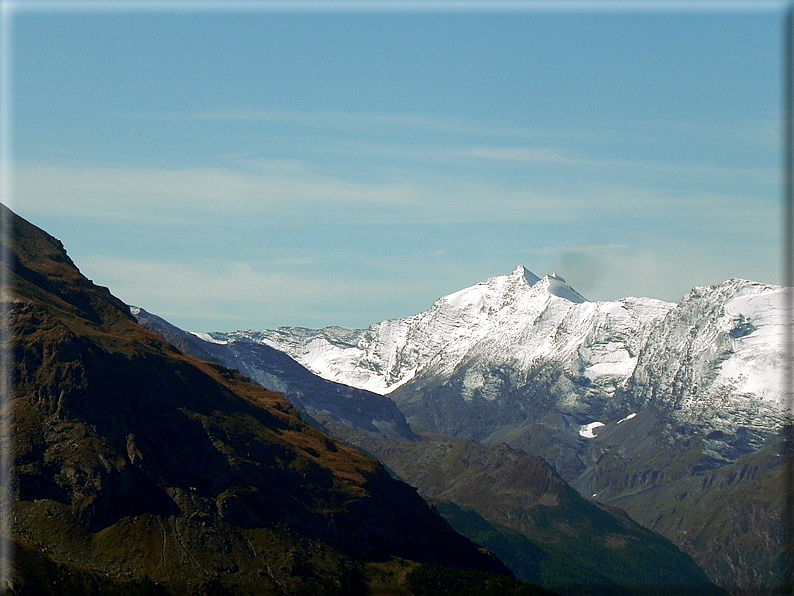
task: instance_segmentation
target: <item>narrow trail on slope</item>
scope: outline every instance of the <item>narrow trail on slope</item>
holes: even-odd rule
[[[163,539],[161,561],[168,585],[172,585],[171,584],[170,576],[167,569],[166,553],[167,543],[167,535],[161,519],[157,517],[157,521],[163,535]]]

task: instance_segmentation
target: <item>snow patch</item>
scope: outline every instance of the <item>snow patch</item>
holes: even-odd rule
[[[601,422],[596,421],[585,425],[580,426],[579,431],[580,436],[590,439],[597,437],[593,431],[597,428],[605,426],[605,424]]]
[[[483,309],[486,302],[486,298],[485,293],[482,288],[478,285],[454,293],[445,297],[446,302],[451,308],[461,310],[467,308],[471,308],[478,311]]]
[[[203,341],[214,344],[225,345],[229,343],[229,341],[216,339],[207,333],[193,332],[189,332],[194,336]]]
[[[785,295],[783,287],[772,291],[749,293],[732,298],[725,305],[725,317],[720,321],[719,330],[731,337],[733,344],[733,354],[721,364],[718,375],[713,384],[715,388],[726,387],[737,393],[754,395],[764,400],[783,405],[782,395],[783,391],[781,380],[785,364],[784,350],[786,331],[785,307]]]
[[[593,381],[602,377],[618,377],[622,379],[628,378],[634,370],[637,360],[636,358],[628,358],[622,361],[602,362],[594,364],[587,368],[585,372],[586,377]]]
[[[624,422],[633,418],[637,415],[637,413],[633,413],[618,421],[617,424]]]
[[[481,372],[473,370],[468,370],[465,375],[463,383],[465,388],[473,391],[478,390],[482,390],[485,386],[485,377]]]

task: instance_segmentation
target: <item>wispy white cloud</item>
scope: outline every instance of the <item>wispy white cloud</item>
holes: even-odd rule
[[[697,161],[688,160],[650,159],[633,156],[614,157],[612,151],[600,149],[605,155],[599,155],[597,149],[562,145],[559,136],[566,137],[565,133],[558,133],[555,138],[557,145],[540,138],[531,143],[494,139],[497,142],[472,144],[463,141],[455,144],[427,141],[376,141],[353,137],[333,141],[333,145],[315,144],[313,150],[317,156],[345,156],[360,163],[372,164],[374,160],[381,160],[380,164],[368,166],[386,172],[406,172],[409,165],[416,170],[430,170],[434,176],[444,176],[436,167],[460,168],[458,175],[465,176],[472,166],[487,167],[492,164],[514,168],[511,173],[536,167],[540,173],[550,166],[559,168],[557,175],[567,183],[580,180],[611,181],[625,180],[661,188],[673,185],[710,185],[721,188],[730,185],[742,185],[767,190],[778,183],[780,178],[780,164],[775,160],[759,165],[739,164],[713,156],[706,155]],[[736,140],[732,134],[748,137],[746,143],[753,144],[757,131],[739,128],[734,131],[726,130],[714,139],[714,146],[735,144]],[[774,147],[774,143],[768,144],[767,151]]]
[[[276,266],[305,267],[317,265],[317,261],[315,259],[306,257],[296,257],[294,258],[283,258],[273,259],[268,262],[267,265]]]
[[[497,186],[452,178],[437,182],[425,180],[390,180],[366,182],[314,174],[301,167],[240,169],[206,168],[180,169],[81,167],[22,164],[15,169],[14,200],[31,212],[101,220],[185,223],[186,213],[194,220],[199,217],[277,217],[308,220],[325,219],[330,223],[358,222],[363,223],[423,223],[445,221],[496,221],[515,220],[548,221],[578,217],[577,212],[586,207],[585,199],[546,196],[541,193],[504,189]]]
[[[395,183],[371,184],[307,173],[299,163],[266,162],[245,170],[234,168],[184,168],[180,169],[88,166],[59,166],[35,164],[20,164],[14,168],[13,201],[23,204],[30,210],[73,217],[81,216],[93,219],[130,220],[185,221],[185,214],[225,214],[229,216],[286,215],[309,215],[312,209],[324,205],[408,206],[417,202],[414,189]]]
[[[248,303],[260,300],[264,309],[284,299],[286,293],[302,296],[314,295],[323,284],[311,277],[264,271],[259,270],[249,263],[237,262],[215,262],[207,261],[191,263],[137,259],[107,258],[91,258],[83,260],[82,267],[104,283],[109,282],[119,296],[126,300],[144,302],[183,301],[185,297],[199,303]],[[327,288],[331,295],[344,292],[344,288],[340,285],[333,288]]]
[[[221,154],[217,156],[218,161],[227,166],[232,166],[264,172],[277,173],[302,174],[307,172],[307,164],[303,161],[296,159],[285,159],[263,158],[247,152],[237,152],[239,153]]]
[[[661,175],[668,176],[668,181],[679,182],[683,179],[704,181],[709,180],[725,183],[726,180],[768,185],[779,178],[780,171],[776,164],[771,164],[767,167],[739,167],[732,165],[680,163],[626,158],[581,157],[572,152],[548,147],[516,146],[471,146],[462,148],[438,149],[434,152],[438,155],[450,155],[476,160],[530,164],[554,164],[570,166],[579,168],[579,176],[584,175],[583,169],[597,169],[601,177],[611,172],[625,175],[628,171],[636,178],[640,178],[644,175]]]
[[[466,158],[498,161],[532,163],[551,163],[577,165],[585,161],[572,157],[557,149],[542,147],[523,147],[472,146],[449,150],[446,153]]]
[[[463,137],[470,135],[495,142],[501,141],[518,142],[531,139],[548,144],[562,143],[631,146],[639,142],[649,147],[657,144],[688,143],[696,136],[703,144],[730,145],[755,149],[780,150],[783,137],[783,123],[779,114],[767,114],[760,118],[737,121],[730,124],[719,124],[677,120],[647,120],[627,123],[623,126],[559,127],[551,129],[530,126],[504,127],[463,120],[452,120],[434,117],[401,114],[321,111],[229,109],[217,111],[168,113],[143,115],[139,114],[134,117],[175,120],[228,122],[233,121],[268,124],[284,124],[321,129],[348,130],[356,138],[362,129],[403,134],[407,132],[452,133]]]
[[[769,201],[759,202],[757,196],[691,190],[674,192],[662,187],[612,183],[586,177],[564,181],[556,188],[523,188],[493,180],[480,180],[465,171],[431,175],[412,174],[409,169],[377,181],[360,181],[341,171],[339,176],[319,175],[308,163],[296,160],[267,160],[241,155],[227,157],[228,167],[198,168],[152,168],[18,164],[14,169],[13,198],[30,212],[100,220],[186,224],[186,213],[192,219],[221,217],[226,219],[264,217],[345,223],[522,222],[533,223],[592,220],[630,216],[648,220],[680,220],[682,224],[706,226],[723,225],[738,230],[760,229],[776,219],[778,206]],[[495,159],[517,159],[566,160],[563,154],[542,149],[499,150],[492,154],[481,148]]]

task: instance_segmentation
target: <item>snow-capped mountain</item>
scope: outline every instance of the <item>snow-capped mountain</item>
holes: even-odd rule
[[[383,394],[389,393],[423,372],[431,371],[437,376],[448,375],[465,356],[476,350],[495,359],[512,359],[526,366],[539,359],[557,355],[573,367],[575,360],[594,379],[627,378],[644,335],[637,332],[644,322],[662,317],[673,305],[656,300],[631,298],[615,302],[589,302],[555,274],[539,278],[520,265],[509,275],[495,277],[441,298],[427,311],[407,318],[383,321],[363,330],[330,327],[316,330],[283,327],[276,330],[202,334],[196,335],[211,341],[235,341],[243,338],[266,344],[286,352],[310,370],[325,378]]]
[[[232,342],[245,338],[286,352],[305,367],[325,378],[385,395],[410,382],[424,379],[436,385],[449,381],[458,372],[464,372],[460,398],[496,400],[498,392],[488,373],[499,366],[512,370],[511,385],[519,385],[539,367],[553,364],[574,382],[558,406],[575,411],[579,401],[595,397],[610,398],[617,393],[636,408],[656,398],[665,400],[685,418],[704,417],[716,402],[733,404],[726,415],[735,415],[752,401],[751,411],[761,409],[762,426],[777,427],[787,397],[780,382],[784,361],[784,288],[736,279],[708,288],[696,288],[677,305],[649,298],[628,298],[606,302],[589,302],[555,274],[539,278],[520,265],[509,275],[494,277],[439,299],[429,310],[406,318],[380,322],[362,330],[332,327],[316,330],[284,327],[268,331],[240,331],[228,334],[216,333],[199,336],[212,341]],[[625,417],[625,404],[613,403],[611,409]]]

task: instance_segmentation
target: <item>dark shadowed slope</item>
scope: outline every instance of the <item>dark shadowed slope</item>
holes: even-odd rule
[[[793,494],[787,484],[794,465],[791,446],[785,444],[786,432],[769,439],[761,449],[741,457],[729,466],[697,473],[689,471],[698,461],[704,439],[693,436],[691,445],[680,446],[676,468],[648,461],[640,441],[631,442],[620,436],[621,428],[609,429],[600,437],[603,452],[586,475],[579,480],[582,487],[605,495],[604,501],[624,509],[637,521],[669,538],[692,556],[714,581],[736,595],[790,594],[792,577],[787,576],[786,565],[791,549],[786,513],[791,510]],[[659,436],[648,432],[649,442]]]
[[[239,371],[252,380],[269,389],[280,392],[299,410],[320,426],[338,424],[381,435],[385,437],[413,440],[417,439],[401,412],[390,398],[363,390],[327,380],[313,374],[286,354],[266,345],[245,340],[225,343],[212,343],[201,339],[138,307],[132,307],[132,312],[141,325],[156,333],[184,352],[206,360],[214,361]]]
[[[9,311],[12,388],[10,428],[12,441],[14,502],[12,530],[17,552],[14,580],[17,592],[35,594],[158,594],[229,594],[362,593],[367,583],[389,593],[407,593],[405,574],[425,563],[509,574],[501,562],[456,533],[406,485],[392,479],[380,464],[308,427],[281,396],[245,381],[237,372],[187,356],[136,323],[123,303],[82,276],[58,241],[2,207],[11,232],[5,267],[12,267],[10,292],[5,295]]]
[[[349,438],[377,457],[400,477],[418,488],[422,496],[438,504],[438,509],[458,531],[491,549],[522,579],[543,585],[567,595],[618,595],[641,594],[716,595],[725,593],[712,583],[694,561],[668,540],[634,522],[621,510],[584,499],[559,476],[543,459],[505,445],[489,446],[470,441],[437,436],[425,438],[424,442],[388,441],[359,433]]]

